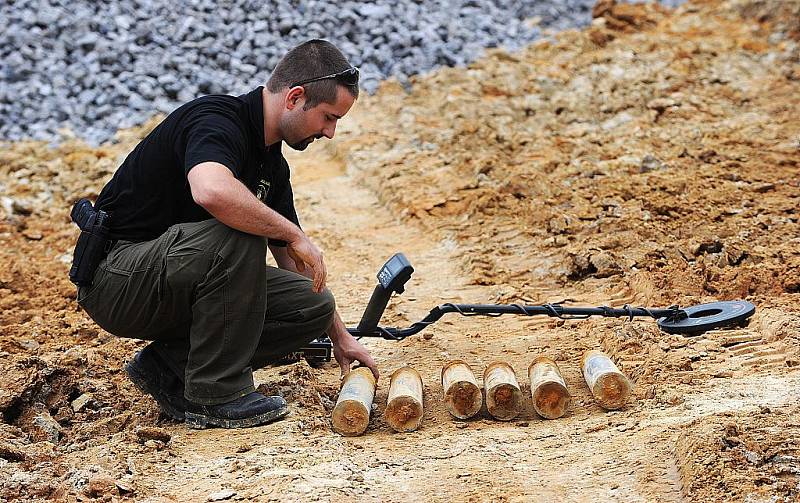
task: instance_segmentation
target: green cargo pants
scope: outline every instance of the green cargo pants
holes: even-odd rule
[[[330,325],[334,311],[334,299],[329,291],[313,293],[311,280],[295,273],[266,265],[267,239],[235,230],[212,218],[206,221],[173,225],[158,239],[138,243],[118,241],[97,269],[92,286],[78,288],[78,302],[97,324],[110,333],[120,337],[153,340],[152,347],[184,381],[186,399],[199,404],[212,405],[230,401],[254,390],[252,371],[277,360],[323,334]]]

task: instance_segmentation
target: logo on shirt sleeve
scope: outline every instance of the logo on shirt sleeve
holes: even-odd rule
[[[258,183],[256,191],[256,196],[262,203],[267,204],[267,197],[272,183],[268,180],[261,179]]]

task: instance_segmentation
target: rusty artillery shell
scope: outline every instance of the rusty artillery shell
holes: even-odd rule
[[[418,372],[410,367],[406,366],[396,370],[391,376],[385,418],[390,427],[396,431],[401,432],[415,431],[421,425],[423,414],[423,391],[422,380]]]
[[[501,361],[496,361],[487,366],[484,373],[484,383],[486,394],[487,411],[496,419],[507,421],[516,417],[521,410],[522,394],[513,369],[509,364]]]
[[[482,394],[471,368],[466,362],[459,360],[452,360],[444,365],[441,375],[442,387],[447,408],[451,415],[460,419],[467,419],[479,412],[483,402]]]
[[[531,394],[535,411],[542,417],[548,419],[555,419],[563,416],[568,408],[571,398],[565,382],[556,363],[551,359],[543,356],[539,356],[533,360],[528,369],[528,375],[531,387]]]
[[[376,382],[372,373],[367,367],[359,367],[349,372],[345,377],[335,406],[332,412],[333,429],[340,434],[347,436],[354,436],[361,435],[367,428],[375,392]]]
[[[631,394],[632,385],[628,379],[605,353],[597,350],[590,350],[585,352],[582,358],[582,369],[584,378],[591,392],[598,403],[604,408],[610,410],[622,408]]]

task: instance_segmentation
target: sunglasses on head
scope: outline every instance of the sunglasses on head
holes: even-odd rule
[[[359,80],[359,69],[356,67],[350,67],[340,72],[332,74],[299,81],[291,85],[290,87],[294,87],[299,86],[313,82],[330,79],[334,79],[346,85],[351,86],[357,85]]]

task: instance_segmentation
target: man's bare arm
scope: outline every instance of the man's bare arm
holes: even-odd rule
[[[187,177],[194,201],[223,223],[231,227],[248,233],[282,240],[288,242],[296,240],[301,232],[297,226],[264,204],[249,191],[245,185],[234,177],[232,172],[224,165],[214,162],[204,162],[191,169]]]
[[[301,264],[302,270],[289,254],[288,246],[269,245],[269,249],[275,260],[278,267],[282,269],[291,271],[313,279],[313,272]]]
[[[297,226],[264,204],[249,191],[246,186],[234,177],[232,172],[224,165],[214,162],[205,162],[197,165],[190,170],[187,176],[193,200],[221,222],[230,227],[248,233],[288,242],[287,251],[296,262],[300,263],[307,269],[314,283],[314,290],[318,292],[324,288],[326,273],[324,262],[320,251]]]

